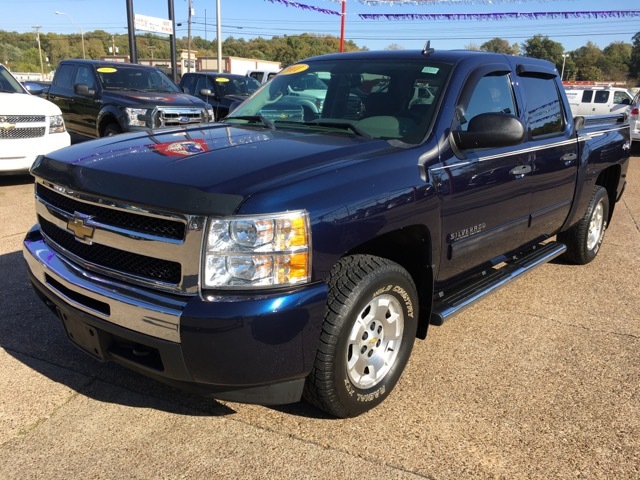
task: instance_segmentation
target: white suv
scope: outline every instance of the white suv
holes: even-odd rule
[[[37,156],[70,145],[70,136],[66,130],[60,109],[55,104],[37,96],[31,95],[4,66],[0,63],[0,174],[10,174],[27,173]]]

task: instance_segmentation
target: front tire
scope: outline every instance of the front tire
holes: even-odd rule
[[[105,128],[103,132],[103,136],[106,137],[113,136],[122,133],[122,129],[120,127],[117,123],[109,123]]]
[[[306,400],[333,416],[344,418],[359,415],[380,404],[390,393],[400,377],[409,358],[416,334],[418,309],[417,294],[412,278],[400,265],[386,259],[367,255],[357,255],[343,258],[333,269],[330,277],[328,303],[322,330],[320,346],[317,353],[314,367],[306,382],[304,396]]]
[[[591,200],[583,218],[576,224],[566,231],[558,234],[557,237],[558,241],[567,245],[567,250],[562,258],[574,264],[583,265],[592,261],[596,256],[600,249],[608,223],[609,211],[609,198],[606,189],[597,185],[594,189]]]

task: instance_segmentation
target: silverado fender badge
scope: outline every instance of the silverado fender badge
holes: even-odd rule
[[[78,212],[74,212],[74,216],[67,221],[67,229],[73,233],[76,239],[80,241],[90,243],[86,241],[92,238],[94,233],[95,229],[86,223],[92,218],[91,216],[82,214]]]

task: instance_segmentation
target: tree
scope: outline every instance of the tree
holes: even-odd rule
[[[480,46],[480,50],[482,51],[500,53],[511,55],[517,55],[521,52],[517,43],[510,45],[508,41],[497,37],[496,37],[484,43]]]
[[[589,41],[585,46],[579,48],[573,52],[573,58],[576,68],[576,80],[600,81],[605,80],[603,77],[603,73],[599,65],[604,55],[598,46]]]
[[[546,36],[538,34],[527,40],[522,44],[522,51],[524,55],[529,57],[543,59],[550,61],[555,64],[559,71],[561,70],[564,50],[562,44],[551,40]]]
[[[632,49],[632,45],[624,42],[613,42],[604,48],[602,58],[597,62],[597,67],[601,69],[606,78],[611,81],[619,81],[617,82],[627,81],[629,74]]]
[[[631,78],[635,79],[636,82],[640,80],[640,31],[634,35],[633,40],[632,49],[629,64],[629,74]]]

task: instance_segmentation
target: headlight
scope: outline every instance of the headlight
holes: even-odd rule
[[[61,133],[65,132],[65,126],[64,121],[62,115],[56,115],[49,117],[49,133]]]
[[[309,281],[311,264],[309,219],[306,212],[298,211],[278,214],[241,217],[214,218],[210,221],[203,259],[203,288],[252,288],[293,285]]]
[[[207,108],[208,121],[211,122],[215,122],[215,116],[214,112],[213,107],[209,105]]]
[[[146,122],[147,114],[147,110],[138,108],[126,108],[125,110],[127,114],[130,127],[131,126],[136,126],[143,127],[147,126]]]

